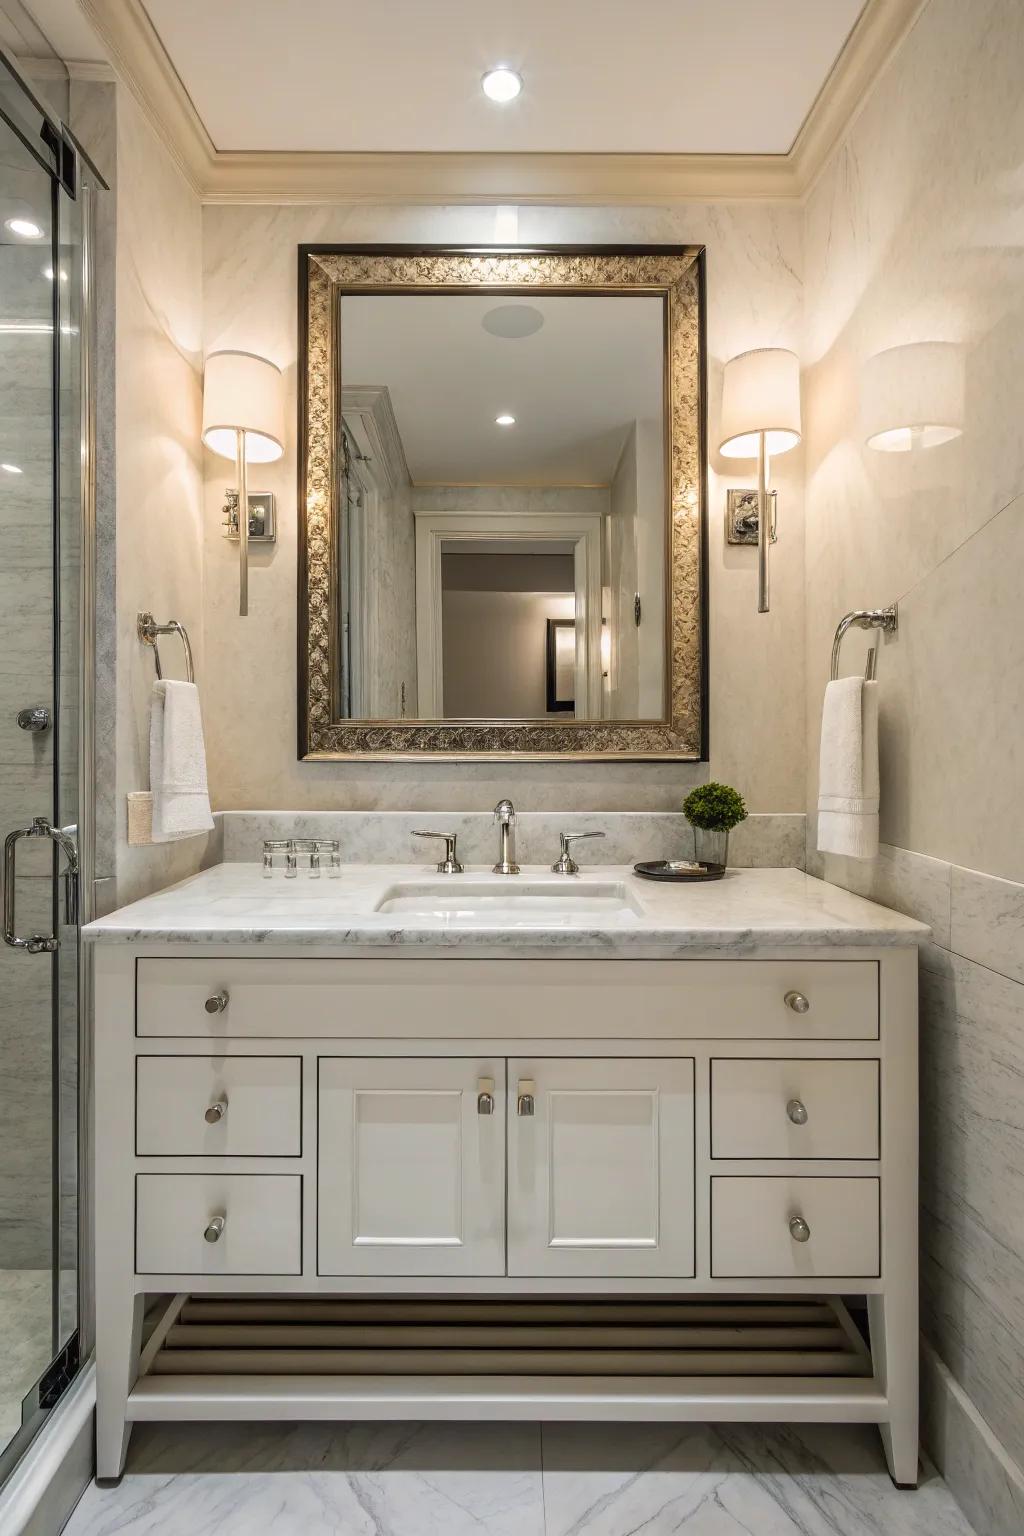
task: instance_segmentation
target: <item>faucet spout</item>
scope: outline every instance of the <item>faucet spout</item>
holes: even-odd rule
[[[517,875],[521,872],[519,866],[515,861],[515,829],[516,813],[512,803],[508,798],[500,800],[494,810],[494,820],[499,824],[499,852],[498,861],[493,867],[493,873],[503,875]]]

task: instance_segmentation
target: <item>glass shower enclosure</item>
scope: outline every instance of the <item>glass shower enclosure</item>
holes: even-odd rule
[[[6,1477],[75,1375],[79,1361],[79,1033],[82,806],[83,637],[82,610],[86,484],[89,470],[86,373],[89,192],[83,184],[84,164],[65,131],[43,109],[0,54],[0,840],[3,844],[3,939],[0,949],[0,1483]]]

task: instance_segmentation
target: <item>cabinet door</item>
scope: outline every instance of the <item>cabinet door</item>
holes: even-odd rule
[[[499,1059],[385,1059],[321,1058],[319,1062],[318,1125],[318,1272],[322,1275],[490,1276],[504,1274],[505,1062]]]
[[[509,1061],[508,1273],[517,1276],[560,1277],[688,1277],[694,1274],[694,1065],[691,1059],[518,1059]]]

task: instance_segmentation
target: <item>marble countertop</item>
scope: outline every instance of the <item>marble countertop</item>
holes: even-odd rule
[[[277,871],[267,880],[257,864],[223,863],[89,924],[83,937],[97,943],[201,945],[327,946],[348,951],[398,947],[449,953],[626,955],[671,957],[692,952],[738,954],[783,947],[888,946],[921,943],[931,931],[923,924],[793,869],[731,870],[718,882],[673,884],[640,880],[629,866],[603,866],[572,877],[556,876],[544,867],[524,867],[519,877],[495,877],[488,868],[468,866],[464,875],[441,877],[428,865],[345,865],[338,878],[311,879],[303,870],[292,880]],[[394,910],[394,902],[415,910]]]

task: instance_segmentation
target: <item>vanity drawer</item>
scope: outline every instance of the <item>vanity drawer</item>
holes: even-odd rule
[[[876,1177],[742,1177],[720,1176],[711,1178],[712,1278],[873,1278],[880,1274],[880,1183]]]
[[[141,1056],[136,1058],[136,1153],[140,1156],[240,1156],[295,1157],[301,1155],[301,1057],[198,1055],[194,1056]]]
[[[879,1064],[878,1060],[786,1058],[718,1058],[711,1061],[711,1157],[722,1159],[876,1159],[879,1155]]]
[[[518,960],[424,959],[397,954],[383,959],[143,958],[137,963],[136,1028],[143,1037],[294,1037],[426,1039],[446,1038],[671,1039],[871,1040],[878,1038],[878,965],[873,960]]]
[[[301,1175],[147,1174],[136,1176],[136,1272],[142,1274],[221,1275],[296,1275],[301,1273]],[[220,1219],[224,1224],[214,1241],[205,1236],[208,1229]]]

